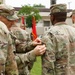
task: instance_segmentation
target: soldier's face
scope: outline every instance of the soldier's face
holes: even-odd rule
[[[13,27],[11,26],[15,24],[15,21],[13,20],[8,20],[6,17],[4,22],[9,30],[10,27]]]
[[[75,23],[75,14],[73,15],[72,16],[72,22]]]

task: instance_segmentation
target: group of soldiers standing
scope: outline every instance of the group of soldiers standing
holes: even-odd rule
[[[67,25],[67,23],[65,22],[67,15],[67,9],[66,4],[55,4],[50,7],[50,19],[52,23],[53,26],[43,35],[41,39],[39,38],[38,38],[33,41],[30,40],[29,35],[26,31],[21,28],[17,26],[16,25],[18,18],[14,11],[15,11],[13,7],[4,4],[0,4],[0,75],[30,75],[30,70],[31,70],[33,65],[36,60],[37,55],[38,56],[41,56],[42,62],[42,75],[74,75],[75,73],[75,31],[74,24],[72,25]],[[71,16],[72,18],[73,24],[75,21],[75,10],[73,10],[73,12]]]

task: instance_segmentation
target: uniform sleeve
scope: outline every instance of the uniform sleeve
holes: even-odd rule
[[[25,64],[26,67],[30,62],[34,62],[36,58],[35,54],[34,54],[33,50],[29,52],[24,54],[16,54],[15,58],[16,56],[16,60],[18,64],[18,65],[23,64],[21,63]]]
[[[13,50],[12,41],[10,35],[8,35],[8,50],[7,59],[5,67],[6,66],[5,70],[6,68],[5,72],[6,70],[5,74],[8,75],[18,75],[18,70],[17,65],[14,54],[13,55]]]
[[[49,33],[42,38],[42,42],[45,44],[47,49],[46,52],[42,57],[42,75],[55,75],[55,68],[54,70],[55,66],[54,68],[55,56],[55,40],[54,36],[50,33]]]
[[[28,41],[23,41],[25,42],[21,42],[17,44],[16,45],[16,53],[25,53],[30,51],[34,49],[35,48],[32,44],[32,43]],[[18,39],[17,41],[19,41]]]

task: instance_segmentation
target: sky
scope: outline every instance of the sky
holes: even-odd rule
[[[20,6],[31,4],[29,5],[33,6],[33,4],[39,4],[37,5],[41,4],[45,6],[46,8],[50,8],[50,0],[5,0],[5,3],[14,7],[22,7]],[[62,3],[66,3],[67,5],[67,9],[75,9],[75,0],[57,0],[57,4]]]

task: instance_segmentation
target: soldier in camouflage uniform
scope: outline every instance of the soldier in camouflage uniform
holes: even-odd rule
[[[47,49],[46,52],[42,57],[42,75],[75,75],[75,28],[74,28],[71,26],[66,24],[65,21],[67,16],[67,12],[66,5],[64,4],[56,4],[50,7],[50,17],[51,21],[54,26],[50,28],[47,32],[42,38],[42,42],[45,43]]]
[[[20,56],[25,53],[25,49],[29,50],[28,51],[33,49],[34,47],[33,46],[27,47],[30,49],[27,49],[26,44],[27,46],[29,41],[30,42],[28,31],[27,33],[26,30],[24,30],[21,28],[15,25],[14,24],[11,28],[12,35],[13,33],[21,43],[21,45],[20,43],[18,47],[20,48],[16,48],[17,53],[16,51],[17,56],[19,53],[20,55]],[[30,73],[30,71],[32,67],[35,60],[35,55],[33,59],[33,60],[29,58],[29,61],[26,60],[28,60],[27,57],[24,63],[23,62],[19,63],[18,64],[19,74],[22,75],[29,75]],[[28,57],[33,56],[31,55],[29,56],[29,53],[26,53],[25,55],[26,57],[30,56]],[[28,61],[28,67],[26,64]],[[24,44],[24,48],[23,46]],[[31,52],[30,51],[30,53],[31,53]],[[23,59],[22,58],[22,60],[23,60]]]
[[[26,37],[28,36],[24,36],[21,34],[24,32],[23,30],[22,33],[19,33],[19,32],[17,33],[22,35],[21,36],[21,38],[17,36],[18,37],[14,36],[13,35],[12,33],[10,34],[12,39],[12,43],[14,48],[13,47],[13,52],[15,49],[15,58],[17,62],[18,68],[20,72],[18,73],[22,73],[19,75],[29,75],[29,72],[27,68],[28,68],[27,65],[31,62],[35,60],[36,56],[42,55],[45,51],[46,49],[45,45],[40,45],[36,46],[37,44],[41,44],[41,41],[38,39],[34,40],[36,41],[30,42],[26,42],[28,41]],[[1,17],[1,21],[6,24],[7,27],[10,31],[10,27],[17,21],[15,20],[19,18],[17,16],[14,12],[14,8],[12,7],[8,7],[7,5],[5,6],[6,5],[1,5],[2,9],[1,7],[1,14],[0,12]],[[16,69],[15,67],[14,71]],[[20,69],[23,69],[23,71],[22,70]],[[25,69],[25,72],[23,72],[24,71]],[[30,51],[31,50],[33,51]],[[29,51],[31,52],[28,52]],[[29,53],[26,53],[27,52]]]
[[[15,58],[13,51],[12,41],[9,31],[6,26],[1,20],[1,19],[5,20],[1,17],[1,13],[2,15],[6,14],[2,12],[4,11],[2,6],[4,5],[0,5],[0,75],[18,75],[18,70]]]

